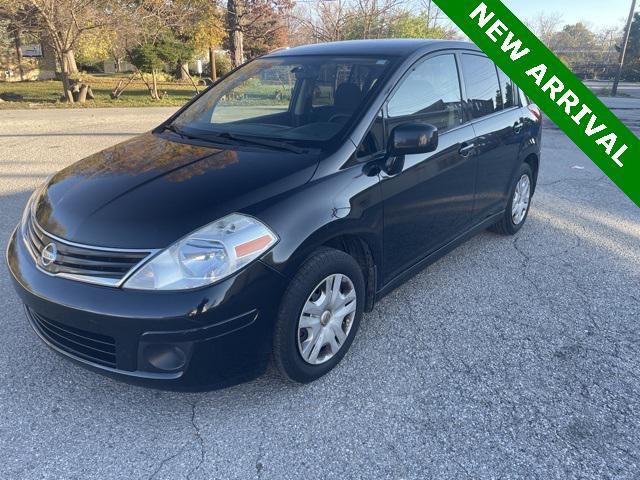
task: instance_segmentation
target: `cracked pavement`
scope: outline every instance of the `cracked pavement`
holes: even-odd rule
[[[640,469],[640,211],[559,130],[546,123],[539,185],[526,226],[514,237],[502,237],[488,232],[480,234],[387,296],[364,320],[349,354],[333,372],[311,385],[285,384],[272,369],[259,380],[225,390],[194,394],[163,392],[122,384],[81,368],[53,353],[30,332],[4,264],[0,266],[0,463],[1,479],[294,479],[363,478],[416,479],[433,478],[632,479]],[[49,174],[82,157],[154,126],[172,111],[167,109],[3,111],[0,121],[0,245],[3,250],[29,193]],[[616,112],[637,133],[640,129],[640,100],[610,100]]]

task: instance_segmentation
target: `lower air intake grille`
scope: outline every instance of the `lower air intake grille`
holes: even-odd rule
[[[30,309],[27,310],[28,315],[34,327],[41,336],[53,345],[61,350],[81,359],[112,368],[116,368],[116,346],[115,341],[112,337],[83,330],[67,326],[46,318]]]

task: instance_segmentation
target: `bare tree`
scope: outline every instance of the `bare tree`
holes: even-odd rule
[[[589,25],[579,22],[572,25],[565,25],[553,38],[551,48],[560,58],[565,60],[571,67],[582,64],[592,63],[598,60],[600,56],[596,36]]]
[[[349,39],[365,39],[391,37],[456,38],[460,32],[431,0],[422,0],[418,7],[409,8],[406,1],[400,0],[339,0],[334,2],[314,2],[302,7],[298,7],[294,13],[298,21],[298,30],[297,35],[298,43],[326,41],[335,41]]]
[[[20,79],[22,82],[24,79],[23,56],[22,55],[22,29],[19,23],[11,22],[8,29],[13,37],[13,41],[15,49],[18,68]]]
[[[61,67],[61,77],[63,85],[64,96],[69,103],[74,103],[73,94],[71,90],[70,75],[77,72],[74,51],[82,34],[91,29],[99,28],[104,25],[97,17],[94,12],[104,5],[104,0],[15,0],[11,3],[32,15],[32,21],[36,22],[42,30],[43,40],[49,43],[56,55],[57,60]]]
[[[334,2],[318,2],[302,4],[298,5],[291,15],[293,18],[297,27],[295,44],[326,42],[345,40],[346,34],[347,25],[351,22],[354,12],[349,9],[343,0],[338,0]]]
[[[290,12],[293,7],[293,0],[227,0],[227,8],[226,15],[227,23],[228,45],[234,68],[244,63],[246,49],[255,54],[259,54],[288,42],[287,35],[287,28],[290,24],[291,16]]]
[[[244,0],[228,0],[227,5],[227,26],[230,50],[233,66],[237,67],[244,62],[244,32],[246,11]]]
[[[617,43],[622,34],[621,29],[617,27],[606,27],[596,32],[596,42],[602,64],[611,64],[615,62],[616,48]]]
[[[393,19],[399,7],[402,3],[400,0],[356,0],[355,9],[355,27],[357,36],[363,39],[376,38],[381,38]]]
[[[39,32],[39,26],[33,19],[33,12],[20,3],[10,0],[0,0],[0,20],[5,21],[5,31],[9,38],[6,39],[12,43],[21,81],[24,80],[24,74],[22,50],[22,38],[24,34]]]
[[[460,34],[459,30],[433,1],[434,0],[422,0],[422,9],[426,18],[427,26],[429,30],[442,32],[442,38],[453,39],[458,38]]]
[[[526,22],[534,33],[548,48],[553,49],[556,43],[558,33],[564,24],[563,18],[561,14],[552,12],[548,13],[540,12],[536,17]]]

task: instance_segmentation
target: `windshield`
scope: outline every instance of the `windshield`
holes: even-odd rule
[[[218,83],[175,119],[171,126],[188,135],[203,138],[210,138],[222,135],[226,138],[260,138],[313,146],[319,146],[334,138],[345,128],[359,108],[371,95],[389,64],[389,59],[315,56],[261,58],[253,61]]]

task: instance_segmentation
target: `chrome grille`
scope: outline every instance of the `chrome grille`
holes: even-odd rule
[[[63,351],[75,357],[112,368],[116,368],[117,364],[116,359],[116,345],[115,341],[112,337],[83,330],[61,324],[45,317],[28,308],[27,313],[32,325],[39,335],[54,346]]]
[[[85,246],[66,241],[45,232],[30,215],[24,230],[24,237],[34,259],[39,268],[50,274],[87,282],[111,286],[118,286],[131,270],[154,252],[150,250],[127,250]],[[57,255],[52,263],[44,265],[42,251],[50,244],[54,244]]]

